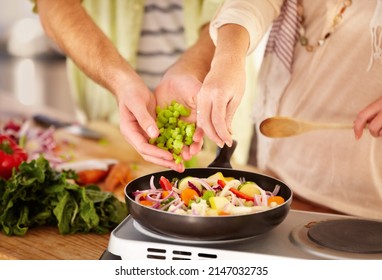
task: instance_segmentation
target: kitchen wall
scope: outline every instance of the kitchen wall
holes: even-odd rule
[[[32,3],[28,0],[0,0],[0,94],[7,94],[15,97],[22,103],[29,106],[44,105],[72,114],[74,113],[74,109],[73,102],[70,95],[65,66],[65,58],[56,47],[45,35],[41,26],[38,16],[32,12]]]

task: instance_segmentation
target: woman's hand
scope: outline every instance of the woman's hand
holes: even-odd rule
[[[234,58],[228,54],[226,57],[214,59],[211,70],[206,77],[202,87],[197,97],[197,106],[198,110],[197,121],[197,126],[202,128],[205,134],[221,148],[224,144],[231,147],[232,143],[232,124],[233,118],[243,96],[245,87],[245,57],[240,61]]]
[[[249,44],[249,35],[246,29],[240,25],[232,24],[228,24],[219,28],[216,49],[211,65],[211,69],[204,80],[203,85],[198,95],[197,102],[198,113],[197,120],[197,125],[202,128],[205,134],[221,148],[224,144],[232,146],[232,121],[235,113],[241,101],[245,88],[245,70],[246,56]]]
[[[369,105],[359,112],[354,122],[354,132],[356,139],[361,139],[363,132],[363,130],[367,127],[370,133],[374,137],[382,137],[382,98],[375,101]]]

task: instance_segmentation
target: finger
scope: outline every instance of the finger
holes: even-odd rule
[[[379,113],[382,111],[382,99],[379,99],[369,105],[361,111],[358,114],[354,122],[354,126],[353,128],[356,139],[358,139],[362,137],[363,131],[366,127],[369,122]]]
[[[178,172],[184,172],[185,168],[183,164],[182,163],[178,164],[176,164],[174,160],[166,160],[149,155],[145,155],[144,158],[144,160],[155,164],[158,165],[171,169]]]
[[[374,137],[378,137],[382,136],[382,113],[380,113],[373,117],[371,121],[369,121],[368,127],[370,134]]]
[[[145,104],[140,103],[136,103],[131,109],[131,112],[134,116],[139,124],[139,125],[147,134],[150,138],[154,138],[159,136],[159,130],[156,124],[155,120],[149,112]]]
[[[362,137],[363,133],[363,131],[366,127],[369,121],[370,120],[368,119],[373,117],[369,115],[367,111],[361,111],[357,116],[356,120],[355,118],[353,129],[356,139],[360,139]]]
[[[171,152],[167,151],[156,146],[148,143],[147,141],[135,140],[140,138],[139,137],[135,137],[135,135],[131,135],[130,140],[134,143],[132,144],[135,150],[143,157],[151,156],[162,159],[168,161],[172,161],[173,159]]]
[[[222,101],[214,103],[213,106],[211,117],[214,128],[216,132],[216,133],[223,142],[230,147],[232,144],[232,138],[230,134],[226,125],[226,115],[227,103],[222,100]]]
[[[224,142],[217,134],[213,125],[211,118],[212,106],[211,102],[206,102],[199,99],[197,109],[198,107],[197,122],[197,126],[201,128],[207,136],[208,137],[220,147],[223,147],[224,143]]]
[[[195,155],[200,152],[203,146],[203,138],[202,141],[196,142],[194,141],[189,147],[185,146],[182,151],[182,156],[184,160],[189,160]]]
[[[226,124],[228,132],[232,135],[232,131],[233,131],[232,127],[232,123],[234,118],[234,116],[239,106],[241,101],[241,97],[234,96],[230,103],[229,103],[227,107],[226,118]]]
[[[193,142],[203,142],[204,132],[202,128],[198,127],[196,127],[193,137]]]
[[[139,126],[136,121],[131,122],[126,118],[121,119],[120,130],[126,141],[130,143],[137,152],[143,156],[144,155],[151,154],[163,159],[168,160],[172,160],[173,158],[171,153],[159,148],[154,145],[149,144],[148,140],[143,134],[143,130]]]

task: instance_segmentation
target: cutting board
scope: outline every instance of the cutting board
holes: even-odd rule
[[[100,235],[98,234],[90,234],[60,235],[55,227],[38,227],[29,230],[26,235],[22,237],[14,236],[10,237],[0,234],[0,259],[7,260],[97,260],[108,246],[109,234]]]

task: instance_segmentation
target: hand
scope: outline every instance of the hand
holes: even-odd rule
[[[153,145],[148,142],[149,138],[157,137],[160,134],[155,121],[155,113],[156,101],[153,93],[149,90],[138,76],[134,76],[129,80],[121,85],[115,92],[117,99],[120,117],[120,130],[125,138],[146,161],[163,166],[174,169],[174,166],[172,154]]]
[[[155,90],[154,94],[158,105],[164,107],[168,105],[174,100],[188,108],[191,109],[191,113],[189,117],[185,118],[184,120],[191,123],[196,123],[196,106],[195,101],[196,95],[200,89],[201,83],[195,76],[187,74],[171,74],[168,72],[162,80]],[[194,143],[189,147],[183,147],[182,156],[184,160],[189,160],[194,155],[201,151],[203,143],[203,132],[199,129],[197,127],[194,135]],[[175,165],[175,160],[174,164],[171,168],[180,172],[184,172],[184,165],[182,164]],[[195,135],[199,135],[195,138]]]
[[[363,131],[367,126],[370,133],[373,137],[382,137],[382,98],[375,101],[369,105],[359,112],[354,122],[354,132],[356,139],[361,139]]]
[[[197,102],[198,113],[197,120],[197,125],[202,128],[208,137],[220,147],[224,145],[232,146],[232,121],[235,113],[241,101],[245,87],[245,71],[246,57],[249,44],[249,34],[246,29],[239,25],[233,24],[226,24],[219,28],[215,52],[212,61],[210,70],[204,80],[203,85],[198,95]],[[231,40],[234,36],[235,40]]]
[[[202,88],[198,94],[197,103],[198,112],[197,121],[197,125],[202,128],[205,134],[221,148],[223,145],[232,146],[232,123],[234,115],[240,103],[244,93],[245,83],[245,65],[244,60],[235,60],[223,58],[218,58],[213,60],[212,68],[204,80]]]

